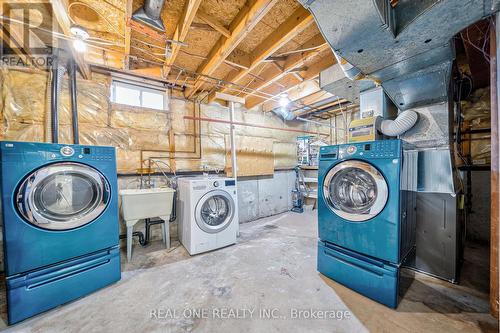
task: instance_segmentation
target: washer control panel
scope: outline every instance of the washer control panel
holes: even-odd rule
[[[320,148],[320,160],[334,160],[346,158],[399,158],[401,153],[401,140],[380,140],[378,141],[346,144],[334,146],[324,146]]]

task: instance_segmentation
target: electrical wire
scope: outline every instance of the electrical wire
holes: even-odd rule
[[[250,83],[255,81],[255,78],[246,85],[244,86],[239,84],[192,71],[189,70],[176,65],[170,65],[170,68],[187,73],[185,81],[186,83],[190,77],[194,80],[198,80],[205,84],[210,84],[219,87],[224,86],[225,88],[238,94],[251,94],[266,100],[267,101],[271,100],[278,101],[280,96],[278,96],[254,89],[249,88]],[[3,16],[0,16],[0,19],[19,24],[26,25],[30,28],[45,32],[63,40],[73,41],[74,39],[63,34],[26,23],[22,21]],[[140,48],[131,45],[132,48],[156,60],[157,62],[145,58],[141,58],[136,56],[131,56],[137,60],[161,66],[167,66],[164,62],[165,60],[147,52]],[[88,40],[90,46],[109,52],[117,54],[126,55],[125,53],[118,51],[104,48],[92,44],[94,43],[103,45],[118,46],[122,46],[117,44],[107,44],[109,43],[113,43],[108,40],[92,37],[94,38]],[[160,48],[159,46],[141,41],[139,43],[148,44],[154,47]],[[266,67],[262,66],[261,71]],[[79,2],[74,2],[75,4]]]
[[[280,57],[289,55],[299,53],[311,51],[315,50],[319,48],[323,47],[323,45],[319,45],[319,46],[312,47],[303,49],[295,50],[290,51],[281,53],[279,54],[273,55],[273,57]]]

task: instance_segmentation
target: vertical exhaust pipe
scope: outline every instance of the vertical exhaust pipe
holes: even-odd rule
[[[140,22],[160,31],[165,32],[164,24],[161,18],[161,13],[165,0],[145,0],[144,5],[140,8],[132,15],[132,19],[136,21]]]
[[[69,82],[69,88],[71,103],[72,118],[73,140],[73,144],[79,144],[79,123],[78,116],[77,97],[77,93],[76,66],[74,58],[70,58],[68,66]]]
[[[59,91],[59,81],[58,58],[58,54],[57,49],[53,56],[52,69],[51,95],[51,139],[52,143],[58,143],[59,129],[58,109]]]

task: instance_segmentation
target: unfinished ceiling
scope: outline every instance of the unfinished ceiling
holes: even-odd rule
[[[334,56],[317,27],[311,14],[295,0],[166,0],[160,14],[167,32],[161,33],[130,19],[131,15],[145,3],[140,0],[63,0],[58,1],[65,10],[70,22],[87,28],[91,37],[83,66],[89,64],[160,79],[182,87],[186,98],[207,102],[215,100],[215,91],[228,93],[245,98],[247,109],[264,104],[264,110],[268,111],[276,107],[280,94],[287,92],[295,108],[299,108],[304,105],[300,99],[315,94],[320,90],[316,80],[319,72],[335,63]],[[307,86],[307,96],[303,92],[303,86]],[[316,103],[322,100],[312,100],[310,96],[309,100]],[[295,103],[293,96],[299,98]]]

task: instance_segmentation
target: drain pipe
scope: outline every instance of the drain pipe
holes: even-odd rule
[[[78,116],[77,97],[76,66],[75,61],[72,57],[69,62],[68,66],[69,78],[69,88],[71,99],[72,120],[73,136],[73,144],[79,144],[79,121]]]

